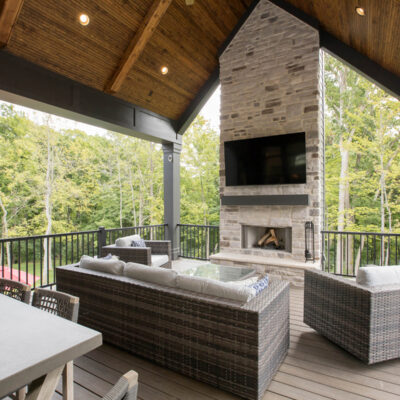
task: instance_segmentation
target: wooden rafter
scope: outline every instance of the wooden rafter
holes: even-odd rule
[[[172,1],[173,0],[155,0],[135,35],[131,41],[123,56],[119,65],[113,75],[111,79],[107,84],[105,90],[106,92],[113,93],[117,92],[134,64],[144,49],[159,23],[163,15],[164,15]]]
[[[4,0],[0,2],[0,48],[5,46],[8,44],[14,24],[16,23],[17,19],[23,4],[23,0]]]

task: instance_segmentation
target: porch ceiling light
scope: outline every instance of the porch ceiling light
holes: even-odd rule
[[[81,25],[86,26],[89,24],[90,20],[88,15],[84,13],[81,13],[79,16],[79,21]]]
[[[356,7],[355,12],[356,10],[356,12],[359,16],[363,16],[367,15],[365,13],[365,9],[361,7]]]
[[[165,75],[168,74],[168,70],[169,71],[167,66],[162,66],[161,69],[161,74]]]

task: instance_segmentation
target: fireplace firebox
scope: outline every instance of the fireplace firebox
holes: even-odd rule
[[[292,249],[292,227],[270,227],[260,226],[242,225],[242,248],[247,249],[276,250],[288,252],[291,253]]]

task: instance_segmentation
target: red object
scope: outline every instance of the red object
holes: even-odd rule
[[[10,279],[15,281],[19,281],[31,285],[40,278],[32,274],[28,273],[24,271],[19,271],[15,269],[11,269],[11,271],[9,267],[4,266],[0,267],[0,278]]]

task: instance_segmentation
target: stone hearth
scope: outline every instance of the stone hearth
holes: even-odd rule
[[[322,197],[322,164],[323,160],[322,143],[323,128],[322,119],[322,80],[318,31],[307,25],[266,0],[261,0],[220,58],[221,104],[220,190],[221,196],[279,196],[308,195],[308,205],[292,205],[284,200],[281,205],[251,205],[247,204],[221,205],[220,220],[220,243],[221,253],[213,257],[213,261],[233,265],[248,264],[286,278],[295,270],[300,281],[305,268],[319,265]],[[288,134],[305,131],[306,147],[306,184],[242,186],[226,186],[225,181],[224,141]],[[247,239],[242,226],[291,228],[291,251],[272,250],[243,246]],[[304,262],[305,244],[304,223],[312,220],[315,230],[315,264]],[[298,283],[298,279],[289,279]]]

